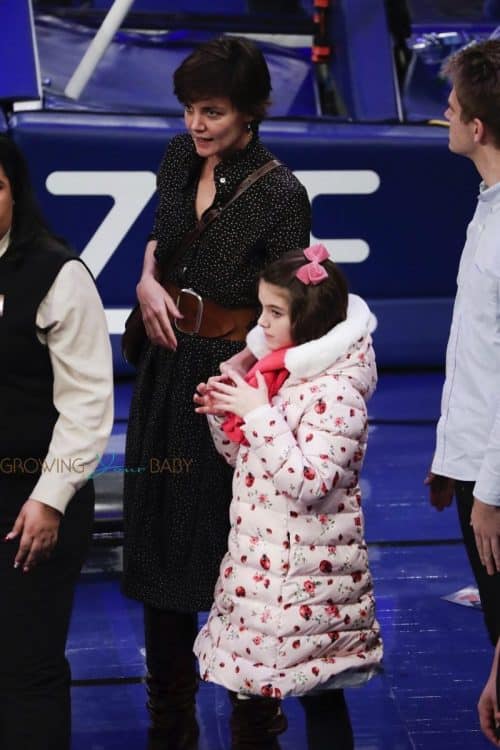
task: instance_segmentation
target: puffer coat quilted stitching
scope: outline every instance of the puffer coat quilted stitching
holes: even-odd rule
[[[319,339],[288,350],[284,363],[291,374],[269,406],[260,407],[246,416],[243,428],[249,446],[229,442],[217,417],[209,418],[216,447],[235,466],[228,551],[221,565],[214,605],[195,645],[203,679],[221,684],[231,690],[273,697],[297,696],[321,687],[336,687],[363,681],[374,673],[382,657],[382,644],[374,610],[374,598],[364,533],[359,477],[367,442],[367,401],[376,386],[376,367],[370,334],[374,320],[364,300],[350,294],[347,320]],[[255,328],[247,341],[258,357],[266,353],[260,330]]]

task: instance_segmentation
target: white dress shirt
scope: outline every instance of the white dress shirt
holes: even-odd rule
[[[94,471],[104,451],[113,423],[113,385],[111,349],[105,316],[101,300],[89,273],[80,261],[68,261],[62,267],[37,311],[36,323],[39,328],[51,328],[46,334],[39,334],[39,340],[48,347],[54,377],[53,402],[59,415],[54,427],[42,473],[30,496],[63,512],[74,494]],[[9,233],[0,239],[0,257],[6,252],[9,242]]]
[[[432,465],[432,472],[455,479],[475,482],[474,496],[484,503],[500,507],[500,182],[488,188],[482,183],[476,211],[467,231],[467,237],[460,263],[457,282],[458,286],[446,356],[446,379],[442,395],[441,414],[438,424],[436,450]]]

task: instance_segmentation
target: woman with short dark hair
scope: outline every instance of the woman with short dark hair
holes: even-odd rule
[[[218,567],[226,548],[232,472],[214,450],[204,419],[194,413],[192,398],[197,385],[219,369],[220,363],[238,354],[244,347],[246,333],[257,317],[256,279],[263,267],[289,250],[309,243],[310,207],[305,189],[285,166],[273,164],[273,156],[259,141],[259,125],[268,105],[271,86],[269,72],[262,53],[253,42],[227,36],[200,45],[174,73],[175,92],[185,108],[186,133],[171,139],[158,173],[158,205],[152,234],[146,248],[143,272],[137,291],[149,343],[142,350],[130,416],[127,443],[127,467],[136,470],[125,473],[124,514],[125,526],[124,593],[144,603],[148,695],[151,718],[150,748],[195,748],[198,734],[195,716],[196,671],[192,647],[197,631],[197,613],[211,606]],[[191,243],[185,239],[200,219],[209,220],[214,209],[224,209]],[[228,205],[250,176],[256,181]]]
[[[183,104],[211,96],[228,98],[236,110],[251,116],[250,123],[257,127],[266,114],[271,90],[271,79],[265,58],[259,48],[250,40],[224,37],[200,45],[179,67],[174,74],[174,93]]]

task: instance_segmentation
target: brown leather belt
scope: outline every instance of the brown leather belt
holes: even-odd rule
[[[181,289],[167,281],[164,286],[183,316],[182,319],[175,319],[175,327],[183,333],[211,338],[221,338],[232,341],[245,341],[248,332],[258,315],[258,310],[254,307],[226,308],[207,298],[203,298],[191,289]]]

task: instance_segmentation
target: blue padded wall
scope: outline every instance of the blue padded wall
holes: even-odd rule
[[[3,54],[3,63],[0,67],[0,100],[40,99],[41,93],[32,19],[31,0],[3,0],[0,4],[0,48]]]

